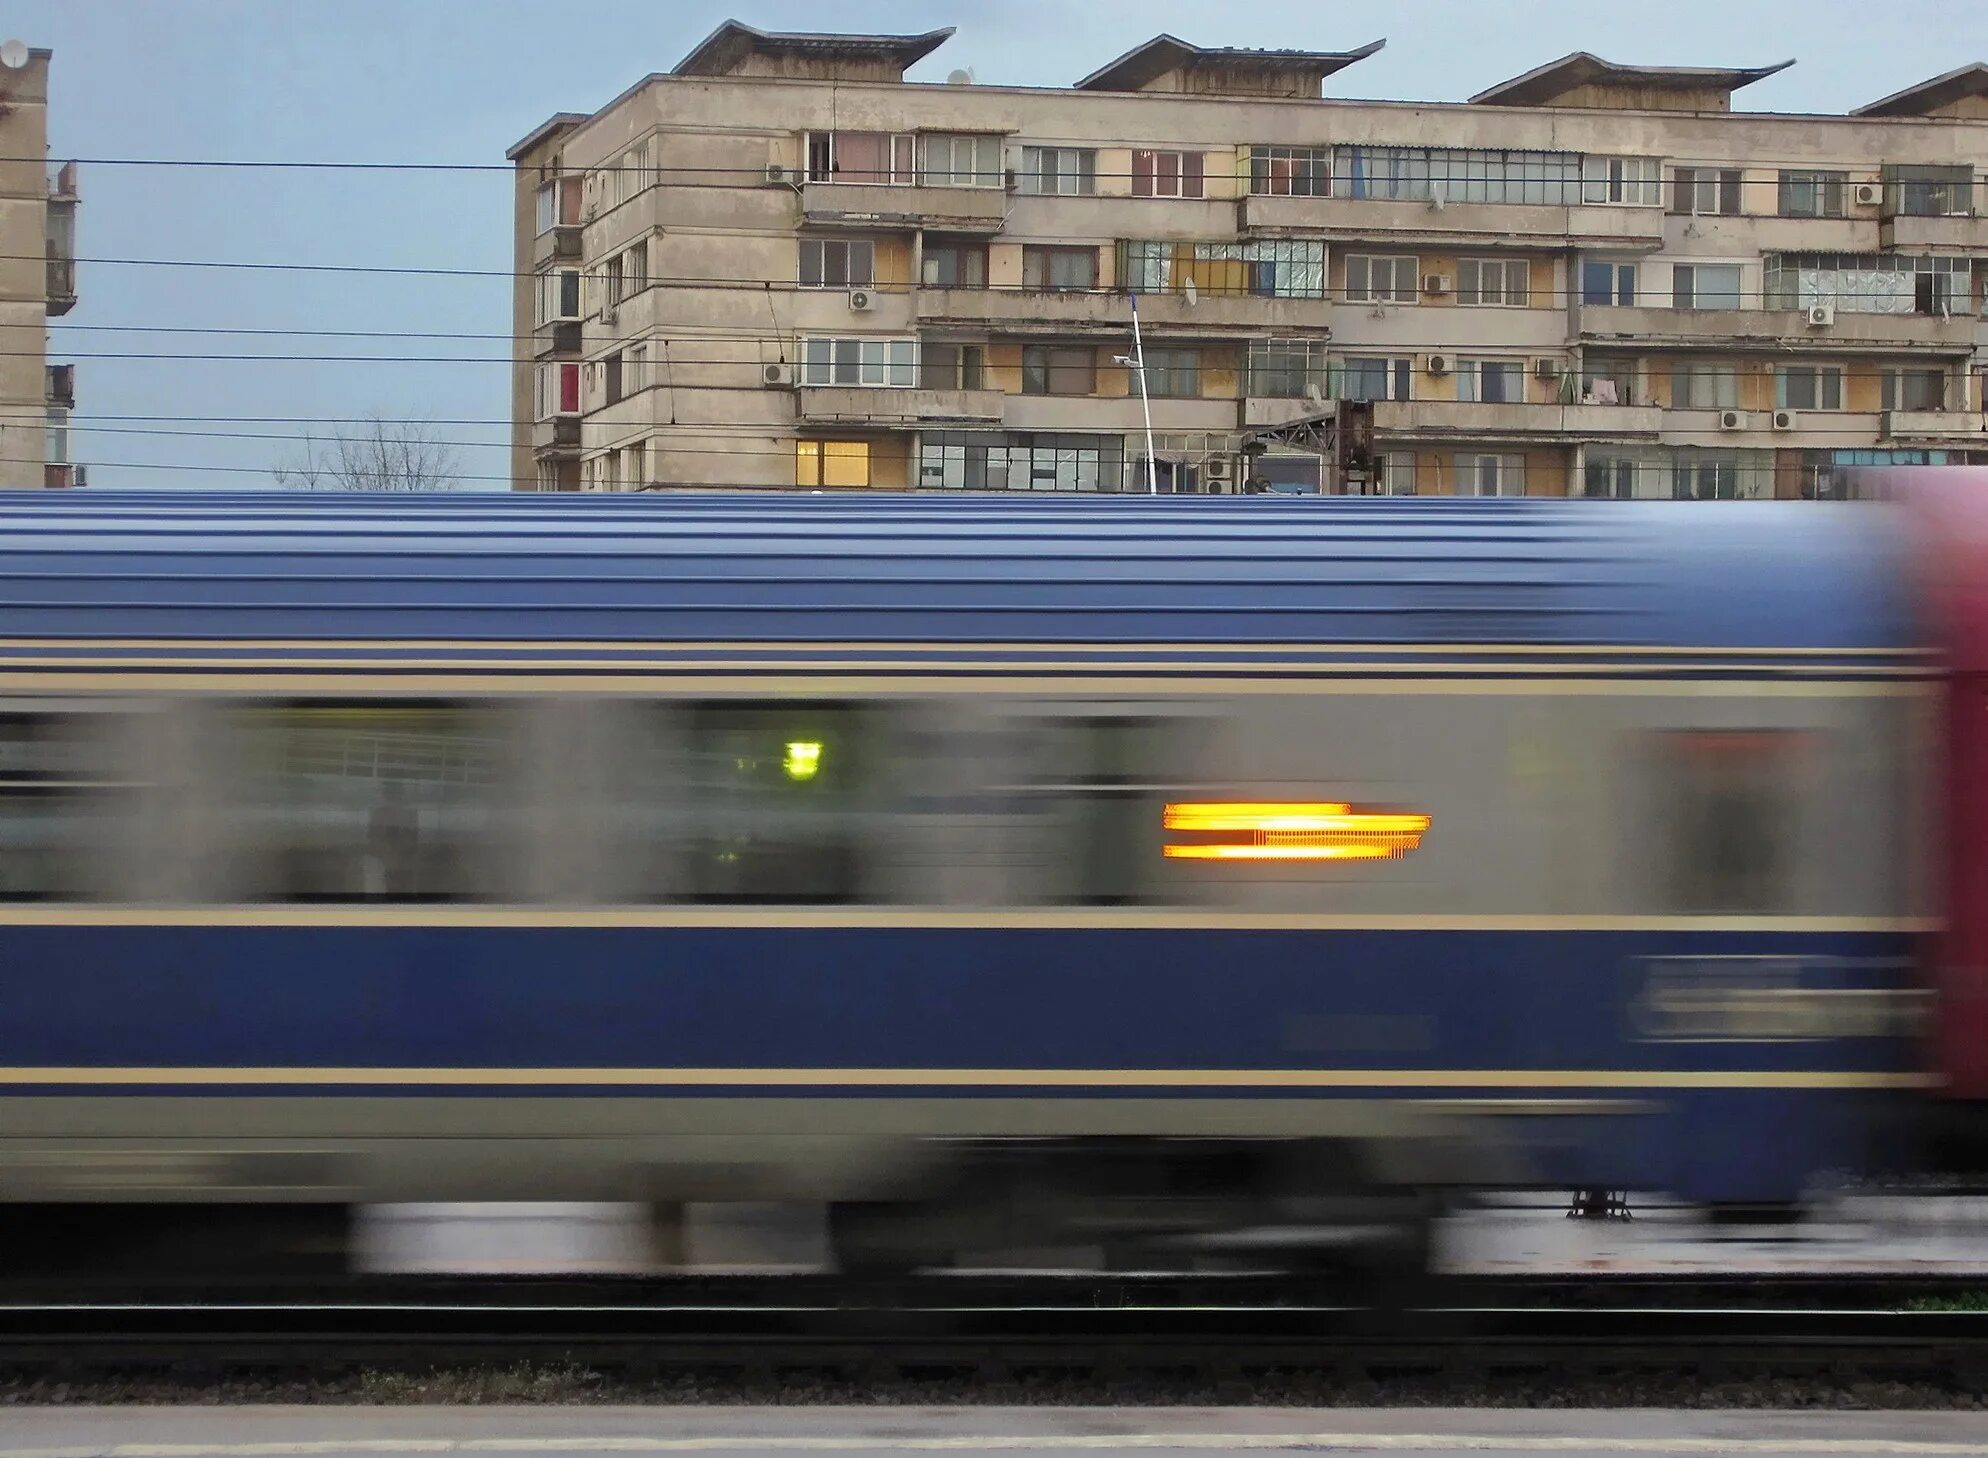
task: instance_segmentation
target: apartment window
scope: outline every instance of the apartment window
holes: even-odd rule
[[[802,238],[799,247],[799,283],[804,287],[819,288],[871,287],[875,281],[875,246],[873,240]]]
[[[807,181],[861,184],[908,184],[915,180],[913,136],[906,134],[842,131],[808,132],[806,141]]]
[[[1589,156],[1582,159],[1581,199],[1584,203],[1647,206],[1658,206],[1661,201],[1661,170],[1659,158],[1628,156]]]
[[[920,351],[920,375],[922,386],[927,389],[976,390],[983,389],[984,347],[976,343],[955,343],[924,341]]]
[[[1738,370],[1730,363],[1681,361],[1673,365],[1671,371],[1672,409],[1729,409],[1738,407]]]
[[[1350,146],[1336,149],[1333,194],[1349,198],[1427,200],[1438,196],[1461,202],[1568,205],[1579,201],[1582,188],[1581,157],[1572,153],[1470,149]]]
[[[623,357],[618,351],[605,357],[603,364],[605,383],[605,404],[612,405],[619,403],[623,397]]]
[[[1636,361],[1628,358],[1587,355],[1582,362],[1580,377],[1581,385],[1580,404],[1633,405],[1644,392],[1641,388],[1642,376]]]
[[[1326,197],[1331,191],[1331,157],[1330,148],[1255,146],[1249,149],[1249,190],[1253,195]]]
[[[1144,352],[1146,391],[1153,398],[1197,398],[1200,394],[1200,360],[1198,351],[1193,349],[1148,347]]]
[[[1199,293],[1294,298],[1325,298],[1325,246],[1322,240],[1282,239],[1235,243],[1181,243],[1159,240],[1126,240],[1119,245],[1121,286],[1138,293],[1185,292],[1190,285]]]
[[[1381,456],[1375,484],[1378,494],[1394,496],[1409,496],[1417,494],[1416,458],[1412,452],[1386,452]]]
[[[539,274],[537,286],[537,323],[542,324],[560,321],[577,320],[581,315],[581,272],[576,269],[556,269]]]
[[[1521,496],[1525,494],[1525,457],[1518,454],[1459,454],[1457,458],[1457,494],[1481,496]]]
[[[1846,173],[1838,171],[1784,170],[1780,173],[1778,188],[1778,209],[1781,216],[1795,218],[1842,218],[1845,214]]]
[[[1582,302],[1587,305],[1610,305],[1633,306],[1636,301],[1637,267],[1635,263],[1609,260],[1587,259],[1582,262]]]
[[[611,194],[612,204],[618,205],[636,197],[648,184],[648,144],[645,140],[626,150],[613,165],[612,174],[613,187]]]
[[[1202,153],[1189,151],[1134,150],[1132,157],[1132,195],[1139,197],[1201,198],[1204,194],[1204,166]]]
[[[1246,359],[1246,395],[1255,398],[1303,398],[1315,391],[1322,396],[1329,388],[1328,346],[1325,341],[1313,339],[1261,339],[1250,342]]]
[[[1413,304],[1419,296],[1419,258],[1408,256],[1381,256],[1352,254],[1345,259],[1347,301],[1354,302],[1392,303]]]
[[[607,260],[604,270],[604,307],[611,308],[617,306],[624,296],[625,286],[625,269],[623,257],[618,254]]]
[[[936,489],[1082,491],[1119,491],[1125,464],[1123,437],[1114,435],[948,432],[920,432],[919,486]]]
[[[1765,297],[1769,309],[1804,309],[1821,303],[1854,313],[1949,315],[1970,310],[1972,282],[1970,260],[1954,256],[1808,253],[1768,255],[1765,266]]]
[[[536,234],[542,235],[551,230],[557,223],[557,183],[547,183],[538,188],[535,195],[536,213]]]
[[[1522,403],[1525,398],[1523,363],[1517,360],[1460,359],[1457,363],[1457,397],[1459,401],[1490,403]]]
[[[1002,138],[994,135],[962,135],[928,134],[920,138],[921,160],[920,182],[930,186],[999,188],[1004,182],[1002,163]]]
[[[1678,167],[1673,172],[1673,194],[1671,212],[1678,214],[1717,215],[1737,215],[1741,213],[1741,171],[1736,169]]]
[[[1524,259],[1495,260],[1463,259],[1458,262],[1457,286],[1459,302],[1464,304],[1524,306],[1528,303],[1530,263]]]
[[[557,226],[578,224],[580,216],[581,195],[584,178],[578,175],[549,181],[537,189],[535,196],[536,231],[540,236]]]
[[[44,456],[46,464],[65,465],[70,461],[69,449],[70,413],[66,407],[48,407],[45,414]]]
[[[1029,395],[1087,396],[1096,394],[1096,350],[1088,346],[1029,345],[1023,349],[1022,394]]]
[[[1940,411],[1945,409],[1947,377],[1944,371],[1936,368],[1908,368],[1886,369],[1881,376],[1881,408],[1887,410],[1922,411]]]
[[[1089,195],[1095,192],[1096,153],[1094,149],[1059,147],[1024,147],[1023,152],[1023,167],[1020,179],[1023,192],[1040,195]]]
[[[1583,495],[1590,498],[1633,499],[1639,495],[1654,494],[1647,491],[1639,492],[1637,488],[1641,464],[1633,459],[1590,456],[1584,463]]]
[[[858,338],[815,338],[801,340],[801,384],[811,386],[915,387],[917,380],[918,342],[914,339]]]
[[[1375,401],[1405,401],[1411,398],[1412,357],[1382,357],[1346,356],[1337,361],[1334,396],[1341,399]]]
[[[1057,291],[1094,289],[1098,281],[1098,253],[1095,248],[1025,245],[1023,260],[1023,280],[1025,288]]]
[[[649,285],[648,266],[648,248],[646,238],[630,247],[622,254],[627,291],[631,296],[646,289]]]
[[[970,242],[935,242],[927,241],[921,261],[923,285],[936,288],[985,288],[987,279],[987,252],[984,245]]]
[[[1744,458],[1738,451],[1677,451],[1671,461],[1672,497],[1683,500],[1714,500],[1755,499],[1772,495],[1772,452],[1748,453],[1753,456],[1767,458],[1764,464]]]
[[[872,484],[870,443],[863,441],[802,439],[796,442],[796,485],[802,487],[866,487]]]
[[[1972,168],[1966,164],[1949,166],[1899,165],[1884,167],[1887,206],[1893,214],[1918,217],[1967,216],[1974,212]]]
[[[1779,368],[1776,375],[1776,408],[1802,410],[1840,410],[1842,406],[1842,369],[1831,366],[1786,365]]]
[[[1737,309],[1741,307],[1741,267],[1736,264],[1675,264],[1672,269],[1673,289],[1673,307],[1681,309]]]
[[[534,375],[534,410],[536,419],[545,420],[557,415],[578,414],[580,410],[581,368],[577,362],[543,363],[537,366]]]
[[[633,394],[647,387],[647,353],[645,344],[632,344],[623,351],[626,392]]]

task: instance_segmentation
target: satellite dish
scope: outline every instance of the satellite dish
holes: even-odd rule
[[[1183,289],[1186,303],[1191,307],[1198,303],[1198,286],[1192,277],[1188,277],[1184,282]]]
[[[0,64],[9,69],[18,70],[26,66],[30,58],[30,51],[26,44],[18,39],[10,39],[0,44]]]
[[[971,68],[953,69],[946,77],[947,84],[954,85],[975,85],[976,77],[975,73]]]

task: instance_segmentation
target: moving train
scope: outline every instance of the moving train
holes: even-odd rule
[[[612,1200],[647,1203],[665,1234],[687,1202],[819,1203],[845,1267],[898,1270],[1013,1248],[1086,1247],[1108,1258],[1328,1262],[1355,1231],[1386,1231],[1377,1259],[1417,1261],[1443,1192],[1510,1186],[1668,1191],[1723,1211],[1791,1207],[1821,1182],[1923,1160],[1988,1090],[1988,480],[1902,485],[1893,504],[725,495],[558,497],[21,493],[0,510],[0,1260],[20,1270],[143,1252],[238,1263],[338,1241],[353,1207],[393,1201]]]

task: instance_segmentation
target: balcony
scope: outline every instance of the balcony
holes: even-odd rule
[[[1008,334],[1064,335],[1095,330],[1130,334],[1132,297],[1123,291],[1003,289],[919,289],[914,308],[921,323],[971,326]],[[1263,331],[1319,331],[1329,328],[1332,305],[1325,299],[1291,299],[1203,292],[1195,303],[1173,294],[1141,295],[1139,309],[1143,328],[1170,336],[1243,337]]]
[[[808,182],[801,187],[803,221],[809,226],[875,228],[930,228],[942,231],[991,234],[1000,231],[1006,216],[1008,194],[1001,188],[968,188],[825,182]]]
[[[799,416],[807,422],[891,425],[999,424],[1003,418],[1004,393],[994,390],[812,386],[799,389]]]
[[[576,457],[581,447],[581,420],[576,414],[534,422],[532,427],[531,444],[535,456],[541,460],[570,455]]]
[[[1238,205],[1238,226],[1249,236],[1299,235],[1370,243],[1384,236],[1389,247],[1472,248],[1567,246],[1622,251],[1656,250],[1664,241],[1664,210],[1655,206],[1495,204],[1449,201],[1439,208],[1422,201],[1248,195]]]
[[[583,228],[575,222],[568,224],[557,224],[535,237],[532,252],[532,265],[535,270],[554,260],[577,261],[583,256]]]
[[[1881,435],[1888,440],[1944,442],[1979,445],[1988,444],[1988,418],[1980,411],[1887,410],[1881,414]]]
[[[532,337],[534,357],[538,359],[567,358],[578,358],[582,348],[582,325],[576,320],[543,324],[536,327]]]
[[[1375,431],[1395,439],[1427,439],[1595,441],[1656,440],[1663,412],[1654,406],[1542,403],[1502,403],[1414,400],[1376,402]]]
[[[87,486],[87,471],[85,466],[73,463],[59,464],[44,464],[43,486],[47,489],[64,489],[81,488]]]
[[[46,313],[50,318],[65,315],[77,304],[75,260],[66,254],[58,254],[54,244],[50,242],[46,264]]]
[[[53,364],[46,367],[46,405],[69,410],[75,408],[75,366],[71,364]]]
[[[1881,251],[1916,252],[1934,250],[1988,249],[1988,220],[1971,214],[1960,214],[1925,216],[1898,214],[1887,214],[1880,220],[1879,237]]]
[[[1937,350],[1962,354],[1972,348],[1975,321],[1968,315],[1875,314],[1837,310],[1832,326],[1809,326],[1806,311],[1754,309],[1687,309],[1586,305],[1580,311],[1581,338],[1589,342],[1633,344],[1645,348],[1761,348],[1795,342],[1814,350]]]

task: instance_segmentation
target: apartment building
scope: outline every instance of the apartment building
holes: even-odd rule
[[[1330,461],[1289,444],[1339,399],[1372,399],[1382,463],[1368,489],[1415,493],[1723,497],[1833,495],[1845,464],[1988,460],[1984,413],[1988,65],[1972,64],[1839,116],[1737,113],[1733,94],[1781,68],[1638,68],[1575,53],[1453,104],[1330,100],[1328,79],[1384,43],[1341,52],[1205,49],[1162,34],[1061,90],[902,79],[951,35],[770,34],[728,21],[667,74],[648,76],[595,114],[557,114],[515,145],[514,484],[540,490],[755,486],[1056,490],[1342,490]]]
[[[84,485],[84,468],[72,460],[69,420],[75,405],[75,365],[47,361],[47,320],[67,313],[77,303],[74,237],[79,198],[75,164],[47,165],[47,105],[50,52],[9,40],[0,46],[0,487],[64,487]]]

